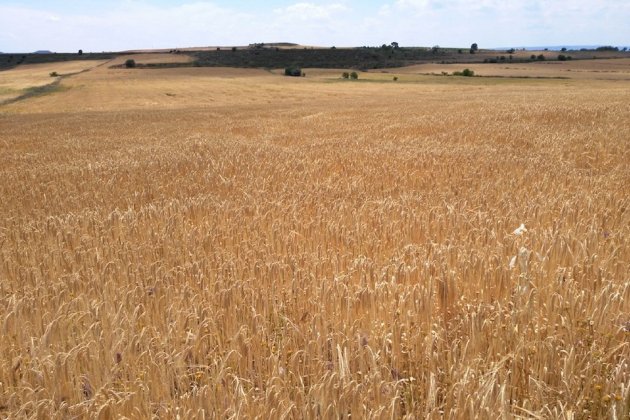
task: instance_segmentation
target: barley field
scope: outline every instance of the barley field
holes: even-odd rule
[[[327,70],[307,69],[305,78],[288,78],[263,70],[203,69],[111,69],[103,66],[61,80],[62,90],[0,107],[0,418],[201,418],[320,419],[380,418],[488,419],[492,418],[629,419],[630,407],[630,87],[625,81],[584,79],[554,80],[433,77],[362,74],[357,82],[342,81]]]

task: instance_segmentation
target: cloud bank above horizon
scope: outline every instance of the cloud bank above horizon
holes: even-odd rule
[[[258,42],[293,42],[306,45],[341,46],[379,45],[396,41],[403,46],[430,46],[434,45],[465,47],[476,41],[481,47],[509,47],[549,45],[606,45],[626,46],[630,44],[630,3],[626,0],[523,1],[509,0],[445,0],[402,0],[274,1],[258,2],[242,0],[189,1],[183,0],[83,0],[32,0],[12,1],[0,0],[0,52],[29,52],[37,50],[68,51],[117,51],[135,49],[242,45]]]

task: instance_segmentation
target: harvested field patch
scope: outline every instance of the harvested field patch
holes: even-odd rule
[[[609,59],[605,60],[585,60],[559,61],[547,61],[524,63],[510,63],[509,61],[497,63],[444,64],[422,64],[396,69],[388,69],[387,72],[406,74],[441,74],[445,72],[449,74],[468,68],[474,71],[475,75],[484,76],[527,78],[562,78],[588,80],[630,80],[630,59]]]

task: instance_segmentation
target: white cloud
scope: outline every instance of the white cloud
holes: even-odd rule
[[[442,1],[438,0],[398,0],[393,4],[397,9],[407,11],[413,11],[418,13],[437,12],[460,13],[468,13],[476,11],[484,11],[494,13],[511,10],[514,11],[524,8],[524,4],[532,4],[537,2],[534,0],[527,3],[521,1],[511,0],[477,0],[473,1],[459,0]]]
[[[302,20],[311,20],[315,19],[317,20],[330,19],[342,12],[350,10],[344,5],[339,3],[324,5],[319,5],[312,3],[306,3],[298,3],[282,8],[275,9],[274,12],[277,16],[281,16],[283,19]]]
[[[391,0],[369,5],[358,0],[304,0],[276,9],[236,7],[236,5],[220,6],[218,1],[194,1],[174,6],[160,6],[150,0],[121,0],[112,2],[99,12],[67,8],[63,10],[17,6],[0,5],[0,51],[31,51],[42,49],[61,51],[91,51],[221,45],[241,45],[256,42],[286,41],[314,45],[358,46],[363,45],[379,45],[396,41],[403,45],[436,45],[465,47],[476,41],[482,47],[535,45],[624,44],[630,41],[630,0],[576,0],[572,1],[544,0]]]
[[[29,51],[40,49],[49,49],[59,51],[73,51],[81,48],[87,51],[116,50],[143,48],[161,48],[243,43],[251,39],[251,27],[255,31],[260,28],[254,15],[219,7],[209,2],[190,3],[174,7],[158,7],[138,2],[126,2],[97,14],[51,13],[25,7],[10,7],[0,5],[0,26],[7,31],[20,34],[19,43],[6,39],[0,33],[0,50]]]
[[[380,7],[378,11],[378,15],[382,17],[387,17],[391,15],[391,7],[389,4],[385,4]]]
[[[387,14],[381,14],[382,20],[395,25],[403,45],[408,41],[407,37],[414,36],[424,45],[429,45],[433,42],[445,46],[465,46],[474,41],[485,47],[537,45],[554,45],[565,44],[569,45],[610,43],[614,45],[621,45],[630,41],[630,26],[626,23],[630,18],[630,3],[626,0],[571,0],[475,0],[396,0],[388,3]],[[415,23],[416,32],[409,31]]]

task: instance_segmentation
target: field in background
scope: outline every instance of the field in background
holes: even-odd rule
[[[630,59],[615,59],[613,60],[591,60],[559,61],[547,61],[524,63],[511,63],[507,62],[494,64],[488,63],[472,63],[468,65],[460,64],[423,64],[394,69],[388,69],[387,72],[406,74],[426,74],[446,72],[450,74],[468,68],[474,71],[476,75],[483,76],[511,77],[520,78],[553,78],[595,80],[619,80],[630,81]]]
[[[62,80],[60,92],[0,106],[0,417],[170,417],[352,418],[489,418],[497,415],[550,418],[626,418],[630,412],[630,167],[630,90],[620,81],[465,78],[400,74],[399,84],[383,73],[361,73],[359,82],[341,81],[334,71],[307,69],[307,78],[287,78],[269,71],[201,68],[140,70],[100,67]],[[528,230],[513,233],[523,223]]]
[[[141,54],[124,55],[117,57],[109,62],[108,65],[123,65],[127,59],[133,59],[138,64],[161,64],[184,63],[188,63],[192,61],[192,57],[186,54],[152,53],[147,53]]]
[[[74,61],[40,64],[34,64],[24,65],[5,71],[0,71],[0,104],[7,100],[13,99],[26,93],[31,89],[36,88],[50,84],[59,79],[57,77],[68,74],[77,73],[97,66],[106,62],[93,60],[91,61],[86,60],[84,61]],[[49,74],[56,72],[59,76],[53,77]]]

